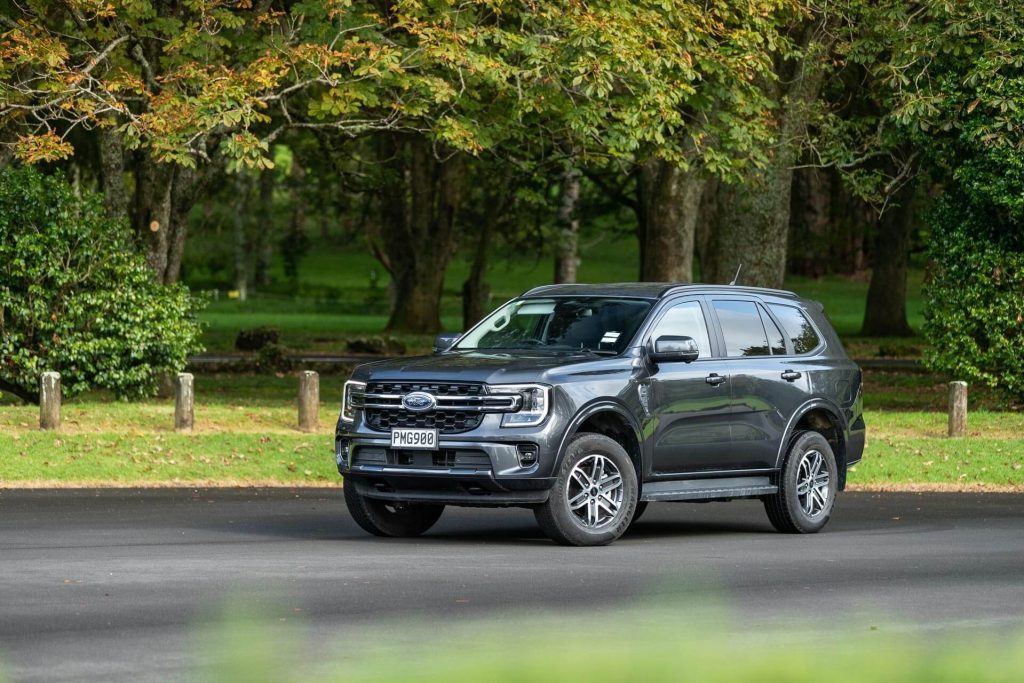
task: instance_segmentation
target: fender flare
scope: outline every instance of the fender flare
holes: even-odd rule
[[[638,468],[638,475],[642,476],[644,464],[643,441],[640,428],[635,418],[624,405],[616,401],[608,399],[599,399],[582,407],[573,417],[565,431],[558,448],[552,472],[557,472],[560,467],[571,440],[579,431],[580,426],[588,419],[599,413],[606,412],[613,413],[622,418],[633,432],[639,446],[639,460],[636,464]]]
[[[844,454],[836,454],[837,458],[841,456],[845,460],[845,442],[848,437],[847,430],[841,417],[843,411],[835,402],[823,397],[815,397],[802,404],[792,415],[786,426],[778,448],[775,464],[775,469],[781,468],[786,449],[791,440],[796,424],[809,412],[816,409],[821,409],[830,414],[837,428],[842,443],[840,444],[844,450]]]

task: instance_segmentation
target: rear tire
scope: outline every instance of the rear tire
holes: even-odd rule
[[[343,487],[345,502],[354,521],[364,530],[375,535],[385,537],[413,537],[418,536],[430,529],[439,520],[445,505],[435,504],[407,503],[378,500],[365,497],[357,491],[355,485],[346,483]]]
[[[815,533],[821,530],[829,521],[835,502],[838,478],[836,461],[831,447],[825,437],[817,432],[809,431],[798,435],[791,443],[779,479],[779,492],[763,499],[768,518],[777,531],[784,533]]]
[[[638,486],[634,466],[623,447],[611,438],[598,434],[584,433],[575,436],[570,443],[556,476],[556,481],[547,502],[535,508],[535,516],[541,528],[548,537],[560,544],[580,546],[595,546],[610,544],[624,533],[633,519],[638,497]]]

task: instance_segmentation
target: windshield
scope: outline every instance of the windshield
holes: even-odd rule
[[[494,312],[457,344],[454,350],[506,349],[588,350],[596,353],[614,355],[624,350],[651,308],[652,302],[647,300],[594,297],[560,297],[551,299],[533,298],[515,300]]]

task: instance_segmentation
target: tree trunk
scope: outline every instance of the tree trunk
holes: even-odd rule
[[[169,164],[158,163],[142,151],[135,169],[136,185],[134,200],[133,226],[140,243],[144,246],[147,264],[152,270],[157,281],[162,282],[168,264],[169,228],[171,205],[171,190],[174,168]]]
[[[579,241],[579,227],[578,206],[581,188],[580,174],[571,161],[566,164],[561,180],[559,209],[557,213],[557,226],[554,271],[554,284],[576,283],[579,261],[578,245]]]
[[[639,169],[637,179],[637,198],[638,236],[641,246],[640,281],[692,282],[696,224],[705,182],[696,170],[685,171],[666,161],[656,159],[647,162]]]
[[[119,219],[128,218],[128,203],[124,179],[125,166],[122,136],[114,127],[99,129],[99,151],[101,170],[101,183],[107,215],[112,218]]]
[[[198,169],[158,162],[144,152],[137,152],[132,161],[135,180],[131,214],[131,222],[139,243],[145,251],[147,264],[153,271],[156,281],[165,284],[176,282],[179,278],[188,225],[188,216],[213,173],[218,172],[220,167],[215,164],[208,164]],[[109,149],[104,155],[104,189],[115,183],[114,165],[108,165],[106,156],[114,156]],[[116,204],[118,200],[107,195],[108,212],[117,211]]]
[[[463,330],[467,330],[481,320],[488,311],[488,303],[490,296],[490,289],[486,279],[488,257],[494,221],[489,214],[480,225],[474,257],[469,276],[463,285]]]
[[[245,211],[249,192],[249,182],[247,176],[240,171],[235,178],[236,189],[233,228],[234,282],[234,288],[238,293],[239,299],[244,302],[247,298],[247,260]]]
[[[297,158],[293,158],[289,186],[291,213],[287,234],[282,244],[282,253],[285,273],[294,288],[298,288],[299,274],[299,268],[302,257],[308,252],[309,240],[307,232],[305,199],[303,193],[305,181],[305,170]]]
[[[269,273],[271,266],[273,254],[273,235],[274,231],[273,210],[273,196],[275,177],[273,170],[263,170],[260,175],[259,188],[259,203],[260,209],[256,235],[257,249],[254,273],[254,284],[258,289],[269,285]]]
[[[201,170],[182,166],[176,166],[174,172],[171,191],[171,205],[169,217],[168,250],[166,267],[161,281],[166,284],[179,281],[184,248],[188,229],[188,216],[195,205],[213,170],[209,165]]]
[[[916,184],[909,182],[894,196],[895,206],[891,206],[878,218],[875,245],[875,260],[868,292],[861,334],[871,336],[912,336],[913,332],[907,320],[906,306],[907,274],[914,222],[914,199]]]
[[[706,180],[697,215],[697,224],[695,230],[694,250],[697,269],[699,271],[698,282],[711,282],[706,273],[706,264],[710,261],[711,257],[718,212],[717,201],[718,189],[721,182],[718,178],[711,177]]]
[[[796,171],[793,176],[788,244],[788,273],[818,278],[833,271],[832,264],[836,263],[834,246],[835,234],[831,213],[832,184],[829,170],[817,168],[804,168]]]
[[[463,159],[457,154],[440,160],[435,156],[429,142],[423,136],[393,134],[382,136],[378,142],[378,153],[390,176],[380,195],[380,220],[371,239],[372,250],[390,274],[394,301],[387,331],[415,333],[436,333],[441,329],[440,308],[445,272],[455,246],[456,213],[459,206],[464,176]]]
[[[828,49],[834,39],[829,27],[835,19],[830,12],[795,28],[799,33],[796,40],[808,54],[800,63],[779,57],[776,69],[779,79],[763,86],[772,91],[773,99],[781,103],[777,112],[779,141],[765,168],[751,170],[741,184],[720,186],[718,194],[718,217],[713,244],[703,273],[707,282],[717,283],[730,282],[741,264],[742,270],[738,282],[744,285],[782,287],[785,273],[793,171],[811,113],[811,107],[818,97],[824,77],[820,64],[822,52]]]

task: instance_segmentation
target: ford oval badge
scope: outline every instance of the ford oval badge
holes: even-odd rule
[[[402,400],[403,406],[408,410],[412,412],[426,412],[435,409],[437,404],[435,397],[428,393],[420,391],[414,391],[404,396]]]

